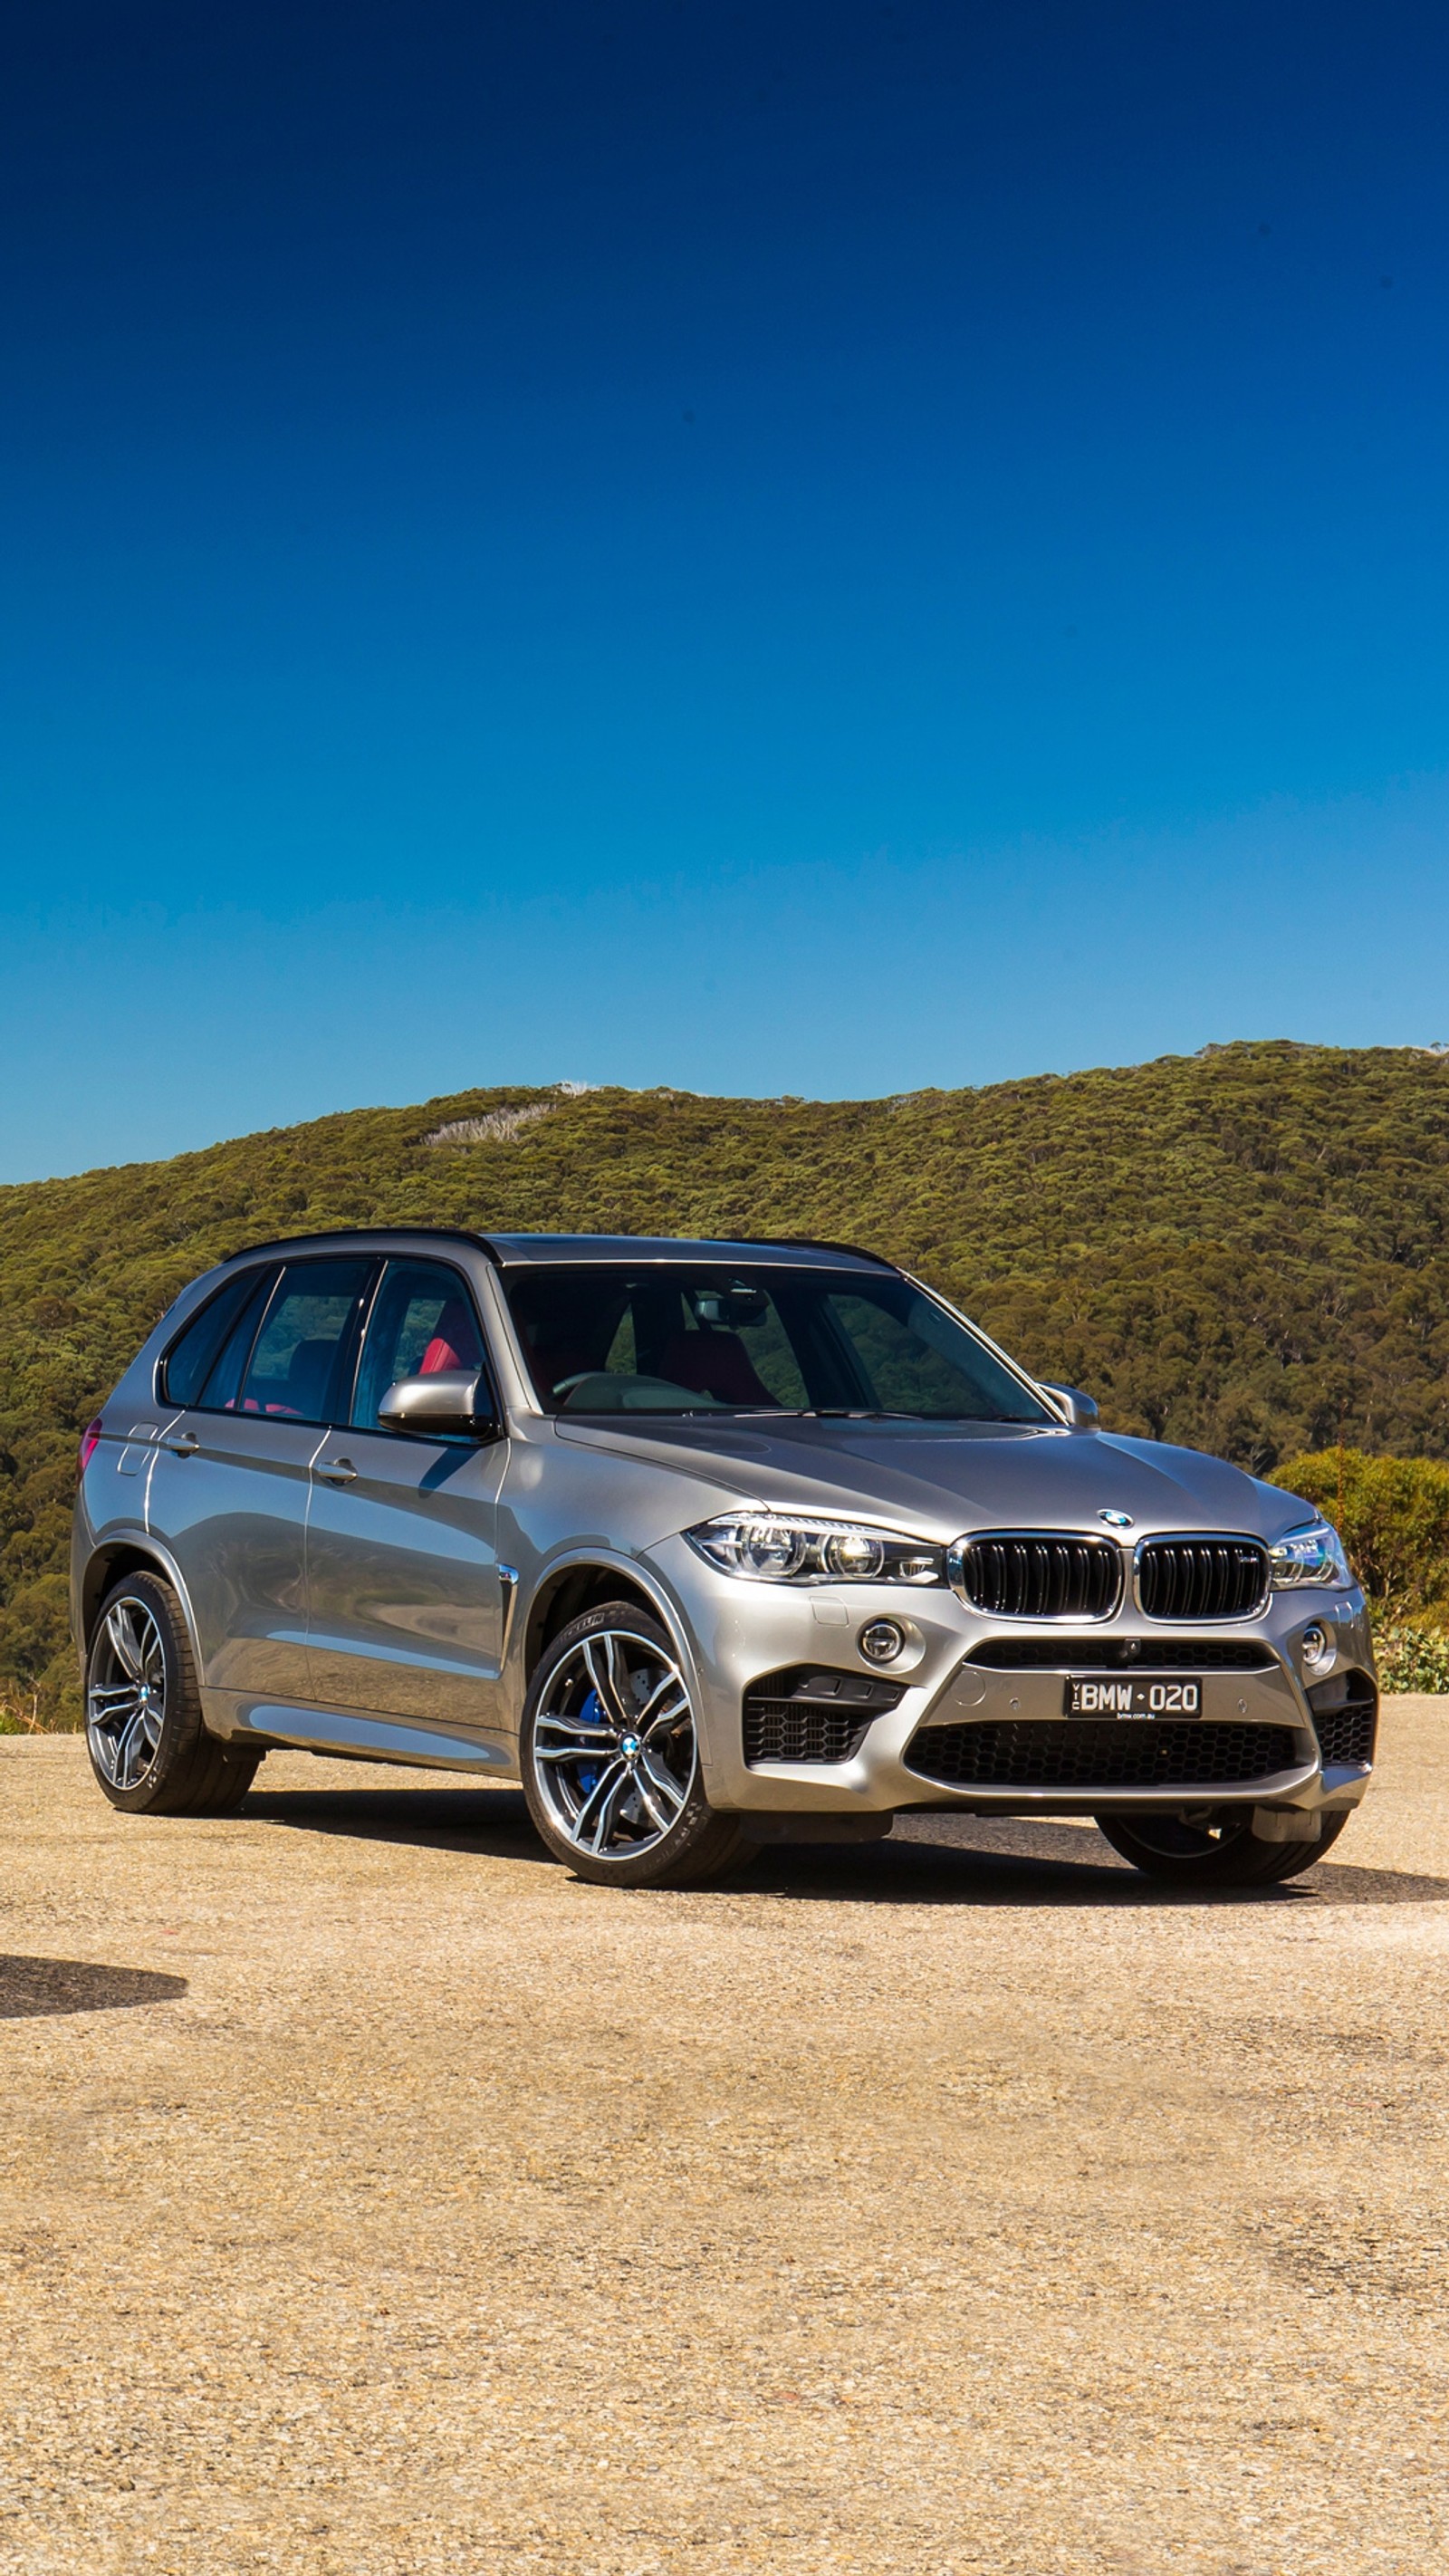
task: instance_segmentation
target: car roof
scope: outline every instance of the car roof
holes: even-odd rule
[[[380,1250],[419,1243],[462,1244],[481,1251],[502,1269],[562,1263],[668,1263],[706,1259],[741,1266],[784,1262],[792,1266],[829,1269],[852,1268],[893,1271],[895,1266],[883,1257],[852,1245],[804,1238],[675,1238],[620,1235],[547,1233],[487,1233],[465,1229],[403,1226],[336,1229],[240,1247],[229,1259],[343,1250],[356,1244]]]
[[[486,1238],[503,1266],[566,1262],[680,1262],[707,1258],[742,1265],[784,1260],[793,1265],[835,1268],[843,1266],[891,1268],[882,1258],[853,1246],[799,1239],[633,1237],[625,1235],[556,1234],[497,1234]]]

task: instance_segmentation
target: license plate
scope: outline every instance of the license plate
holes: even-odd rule
[[[1068,1678],[1064,1686],[1064,1715],[1123,1719],[1198,1718],[1202,1712],[1202,1683],[1195,1679],[1157,1679],[1135,1676],[1125,1677]]]

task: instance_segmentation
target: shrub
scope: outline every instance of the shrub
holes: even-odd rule
[[[1375,1625],[1375,1657],[1382,1689],[1389,1694],[1408,1693],[1449,1694],[1449,1633],[1414,1622],[1391,1621]]]

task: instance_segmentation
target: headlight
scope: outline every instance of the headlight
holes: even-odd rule
[[[1348,1586],[1353,1580],[1341,1540],[1333,1526],[1319,1520],[1273,1544],[1270,1549],[1271,1577],[1273,1589]]]
[[[726,1572],[753,1580],[802,1583],[861,1582],[938,1585],[944,1582],[943,1550],[929,1543],[847,1521],[768,1512],[726,1514],[684,1532],[689,1544],[710,1563]]]

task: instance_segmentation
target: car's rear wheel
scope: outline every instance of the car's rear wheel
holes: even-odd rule
[[[585,1880],[628,1887],[701,1885],[724,1874],[747,1850],[738,1820],[711,1810],[702,1786],[696,1713],[685,1672],[663,1625],[625,1602],[604,1605],[574,1620],[551,1642],[530,1684],[521,1729],[521,1776],[533,1821],[549,1850]]]
[[[1097,1827],[1116,1851],[1142,1872],[1180,1885],[1241,1886],[1281,1881],[1305,1871],[1321,1859],[1348,1822],[1347,1812],[1324,1817],[1319,1835],[1314,1840],[1268,1841],[1253,1832],[1252,1810],[1222,1811],[1201,1821],[1175,1816],[1144,1817],[1130,1821],[1119,1815],[1097,1815]]]
[[[217,1815],[232,1811],[251,1786],[261,1755],[233,1752],[205,1730],[190,1638],[175,1593],[160,1577],[137,1571],[115,1586],[102,1604],[89,1647],[86,1674],[87,1743],[95,1776],[108,1800],[126,1813]]]

